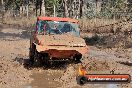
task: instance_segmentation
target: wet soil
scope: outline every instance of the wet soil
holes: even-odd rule
[[[7,26],[0,26],[0,60],[1,58],[0,65],[0,88],[89,88],[130,88],[132,87],[132,83],[126,84],[87,84],[83,86],[81,86],[77,85],[76,81],[76,77],[78,64],[70,64],[66,65],[60,64],[56,67],[52,68],[35,68],[30,70],[26,68],[25,63],[27,63],[29,59],[28,55],[29,51],[29,44],[30,30],[26,29],[17,28],[13,27],[11,28]],[[114,47],[108,48],[110,47],[105,47],[105,44],[110,44],[109,42],[105,43],[98,43],[99,41],[94,41],[97,42],[100,47],[95,46],[97,45],[92,44],[89,48],[89,53],[88,53],[84,56],[82,60],[82,64],[86,66],[87,70],[88,73],[93,74],[107,74],[111,73],[111,71],[115,73],[116,74],[128,74],[132,75],[132,49],[131,47],[123,48],[118,48]],[[107,40],[108,38],[105,40],[103,40],[103,42]],[[131,42],[131,39],[128,40]]]

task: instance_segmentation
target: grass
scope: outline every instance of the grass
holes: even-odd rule
[[[130,22],[125,22],[121,23],[123,22],[119,19],[118,20],[110,19],[101,19],[95,18],[97,19],[91,19],[83,18],[78,21],[80,21],[80,25],[81,31],[87,32],[102,33],[116,33],[121,32],[132,31],[132,21]],[[11,17],[7,14],[5,14],[4,19],[4,23],[9,24],[16,24],[22,26],[29,27],[33,25],[36,21],[36,17],[35,16],[31,16],[28,18],[24,17],[14,18]]]
[[[80,19],[80,25],[81,31],[85,31],[99,33],[111,33],[111,32],[115,33],[128,31],[132,31],[132,21],[127,22],[127,21],[118,20],[108,19],[90,19],[92,20],[84,18],[82,19]]]
[[[30,18],[22,17],[16,17],[16,18],[8,16],[9,15],[5,15],[4,18],[4,22],[2,23],[15,25],[26,26],[27,27],[33,25],[36,21],[37,18],[34,16],[28,17]]]

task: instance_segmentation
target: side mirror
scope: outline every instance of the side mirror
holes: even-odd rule
[[[79,31],[81,28],[80,24],[78,27]]]

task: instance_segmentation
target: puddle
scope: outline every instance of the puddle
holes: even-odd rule
[[[57,87],[62,88],[62,83],[57,81],[58,79],[64,75],[63,72],[64,74],[64,70],[56,70],[50,69],[52,70],[42,70],[38,71],[37,69],[37,71],[33,70],[33,75],[31,75],[31,78],[35,79],[29,84],[23,87],[24,88],[59,88]],[[117,85],[119,84],[87,84],[83,86],[85,87],[83,88],[86,88],[90,86],[93,88],[121,88]],[[73,84],[74,85],[76,86],[70,87],[71,88],[81,88],[79,87],[78,87],[76,83],[74,81]],[[104,73],[108,73],[108,71],[104,72],[103,70]],[[67,77],[67,76],[68,75],[64,76]],[[69,85],[68,83],[67,87]],[[97,72],[96,73],[97,75]],[[72,83],[71,84],[72,86]]]
[[[34,72],[36,71],[33,71],[33,75],[31,75],[31,78],[33,78],[33,80],[30,84],[25,86],[24,88],[54,88],[61,87],[61,83],[60,83],[56,80],[59,79],[62,75],[62,71],[60,71],[54,70],[56,71],[52,70],[44,70],[40,72],[38,71]]]

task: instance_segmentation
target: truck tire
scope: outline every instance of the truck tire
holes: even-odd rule
[[[42,66],[42,54],[40,53],[35,49],[34,60],[34,64],[32,64],[36,67]]]
[[[75,55],[75,63],[77,63],[77,64],[81,62],[82,55],[81,54],[79,55]]]
[[[34,64],[34,58],[36,46],[33,42],[30,46],[29,55],[29,62],[31,66]]]
[[[43,59],[43,63],[44,67],[48,68],[49,66],[50,68],[50,60],[49,62],[50,56],[47,54],[49,53],[44,53],[42,59],[43,57],[42,61]]]

